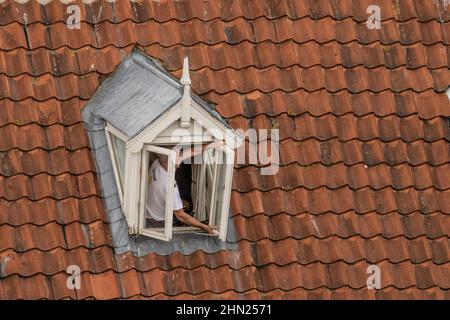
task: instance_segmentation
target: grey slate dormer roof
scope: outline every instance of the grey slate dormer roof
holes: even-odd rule
[[[178,80],[160,66],[158,62],[135,48],[130,55],[123,60],[114,72],[99,88],[94,96],[87,104],[88,108],[94,117],[103,119],[110,123],[130,139],[134,137],[172,107],[182,98],[183,86]],[[216,111],[213,105],[206,102],[192,93],[192,99],[215,118],[228,127],[228,125]]]

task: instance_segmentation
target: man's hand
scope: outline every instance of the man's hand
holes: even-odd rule
[[[219,140],[205,145],[203,145],[204,150],[211,149],[211,148],[220,147],[222,145],[224,145],[224,141],[223,140]]]
[[[212,226],[206,225],[205,224],[203,229],[209,234],[214,235],[218,235],[218,233],[217,228]]]
[[[180,163],[189,158],[192,158],[196,156],[197,155],[202,153],[204,149],[204,145],[203,147],[199,148],[194,145],[189,148],[178,148],[176,149],[177,153],[177,161]]]
[[[218,140],[207,144],[203,144],[202,143],[201,148],[197,148],[193,145],[192,147],[186,149],[179,147],[173,147],[175,148],[173,150],[177,152],[176,159],[176,167],[178,168],[183,161],[189,158],[192,158],[200,154],[209,149],[216,148],[221,146],[225,144],[226,143],[222,140]]]

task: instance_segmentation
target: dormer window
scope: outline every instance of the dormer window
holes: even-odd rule
[[[180,81],[174,78],[153,60],[135,49],[121,64],[111,77],[103,83],[84,111],[91,124],[102,122],[109,158],[103,159],[105,153],[97,152],[96,161],[101,173],[105,172],[102,185],[106,190],[104,194],[106,199],[111,194],[110,202],[114,201],[113,193],[117,196],[121,213],[126,219],[129,234],[166,241],[170,241],[175,234],[193,234],[214,237],[226,242],[229,217],[229,208],[234,160],[234,153],[232,146],[238,144],[240,139],[231,129],[210,104],[191,94],[188,59],[184,60],[183,75]],[[95,129],[91,128],[90,133],[91,142],[95,137]],[[111,192],[108,184],[115,183],[115,189]],[[110,175],[114,177],[113,181],[107,180]]]

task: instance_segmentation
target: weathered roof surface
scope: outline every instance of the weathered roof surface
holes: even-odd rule
[[[324,1],[224,1],[98,1],[82,6],[81,30],[66,29],[66,6],[55,0],[43,7],[34,0],[20,5],[11,0],[5,0],[0,11],[0,249],[0,299],[27,298],[99,298],[405,298],[450,298],[450,197],[449,102],[445,92],[449,84],[450,7],[435,1]],[[206,100],[211,101],[234,128],[280,128],[281,169],[276,176],[259,176],[257,166],[238,166],[235,171],[231,207],[240,250],[207,254],[199,251],[189,255],[148,256],[137,258],[130,253],[114,256],[104,207],[80,111],[102,82],[136,46],[159,60],[179,79],[184,55],[189,55],[193,90]],[[81,267],[81,290],[67,290],[65,269],[73,263]],[[366,29],[367,5],[381,5],[382,29]],[[380,290],[367,290],[367,266],[377,264],[382,274]]]

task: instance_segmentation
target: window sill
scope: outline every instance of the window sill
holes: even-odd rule
[[[191,254],[199,250],[200,250],[206,253],[212,253],[224,250],[238,250],[238,239],[233,225],[230,226],[232,227],[228,229],[228,234],[227,241],[222,241],[216,236],[212,236],[205,233],[189,232],[174,232],[171,241],[165,241],[147,237],[142,235],[135,235],[129,236],[130,241],[129,246],[117,248],[115,250],[116,254],[120,254],[124,252],[131,251],[137,256],[144,256],[150,253],[155,253],[159,255],[167,255],[176,252],[186,255]]]
[[[181,234],[190,233],[199,234],[203,234],[207,235],[207,233],[203,230],[199,228],[195,227],[185,226],[187,227],[173,227],[172,231],[174,235],[175,234]],[[164,232],[164,228],[152,228],[150,229],[159,232]]]

